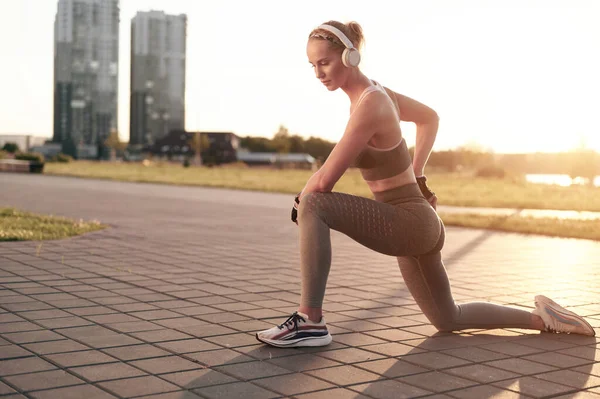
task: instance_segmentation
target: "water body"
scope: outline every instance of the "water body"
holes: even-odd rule
[[[568,175],[564,174],[526,174],[525,177],[528,182],[543,184],[553,184],[567,187],[574,185],[589,185],[589,179],[580,177],[572,178]],[[596,187],[600,187],[600,176],[596,176],[593,181],[593,185]]]

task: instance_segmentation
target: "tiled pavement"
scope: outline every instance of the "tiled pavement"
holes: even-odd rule
[[[0,398],[104,399],[111,398],[195,399],[200,398],[398,398],[402,397],[467,398],[559,397],[600,399],[600,357],[595,338],[550,334],[514,329],[438,334],[422,315],[406,289],[394,259],[371,252],[338,233],[333,233],[334,257],[325,303],[326,317],[335,341],[326,348],[280,349],[263,346],[254,339],[254,332],[281,322],[295,309],[299,294],[297,228],[288,221],[290,198],[282,195],[96,181],[40,176],[0,174],[0,206],[9,205],[33,211],[97,219],[112,225],[110,229],[65,241],[0,243]],[[543,293],[585,315],[594,327],[600,327],[599,243],[449,228],[444,256],[456,301],[487,300],[531,309],[534,294]]]

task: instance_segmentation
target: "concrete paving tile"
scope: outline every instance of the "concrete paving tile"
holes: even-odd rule
[[[290,374],[290,371],[269,363],[258,361],[251,362],[247,362],[213,367],[213,369],[229,375],[232,375],[239,379],[246,380],[268,377],[285,374]]]
[[[350,389],[374,398],[383,399],[392,397],[397,398],[413,398],[419,396],[424,396],[429,394],[432,392],[409,385],[396,380],[388,380],[386,381],[377,381],[366,384],[351,386]]]
[[[24,344],[29,343],[50,341],[61,340],[65,338],[65,337],[54,332],[47,330],[38,330],[36,331],[23,332],[13,333],[1,334],[3,338],[4,338],[16,344]]]
[[[446,393],[453,397],[460,399],[479,399],[483,398],[506,399],[521,399],[524,397],[517,392],[506,390],[496,387],[488,385],[478,385],[478,386],[457,390],[450,392]]]
[[[275,392],[288,396],[326,389],[335,388],[334,385],[313,377],[298,373],[265,378],[255,381],[255,384]]]
[[[248,382],[239,382],[237,383],[225,384],[197,389],[193,391],[203,396],[210,399],[231,398],[260,399],[272,399],[281,397],[281,395],[257,386]]]
[[[102,349],[103,352],[119,360],[127,361],[158,357],[163,357],[169,355],[170,353],[155,346],[148,344],[142,344],[138,345],[134,345]]]
[[[476,385],[479,383],[440,372],[433,371],[429,372],[416,374],[401,377],[396,379],[402,382],[411,385],[433,392],[444,392],[464,388]]]
[[[4,345],[0,350],[0,360],[5,360],[25,357],[34,356],[34,354],[26,350],[19,346],[15,345]]]
[[[353,366],[375,373],[387,378],[393,378],[428,372],[428,369],[418,366],[412,364],[399,359],[381,359],[379,360],[356,363]]]
[[[130,322],[111,324],[106,325],[109,329],[114,330],[118,332],[123,333],[143,332],[148,331],[159,330],[163,329],[163,327],[152,322],[144,321],[136,321],[134,322]]]
[[[116,397],[96,387],[89,385],[80,385],[78,386],[61,388],[41,391],[30,393],[31,397],[35,399],[53,399],[57,398],[64,399],[79,399],[83,398],[88,399],[115,399]]]
[[[177,317],[179,318],[157,320],[154,323],[164,327],[169,328],[177,329],[183,327],[198,325],[206,325],[211,323],[192,317]]]
[[[134,332],[130,333],[130,335],[143,341],[151,343],[156,343],[161,342],[182,340],[194,338],[192,336],[174,330],[168,329],[160,329],[162,330],[157,330],[138,332]]]
[[[139,344],[143,342],[133,338],[127,335],[123,334],[114,334],[112,335],[107,335],[91,337],[84,337],[78,338],[78,340],[92,348],[99,349]]]
[[[537,378],[579,389],[584,389],[598,387],[600,386],[600,377],[569,370],[562,370],[540,374],[534,377]]]
[[[199,339],[187,339],[181,340],[155,343],[156,346],[175,353],[181,354],[221,349],[222,347],[207,341]]]
[[[23,322],[27,321],[24,318],[20,317],[15,314],[7,313],[3,313],[1,314],[0,315],[0,323],[8,323],[19,322]]]
[[[557,370],[557,368],[532,361],[522,358],[512,358],[506,359],[492,361],[484,363],[484,364],[489,366],[524,375],[539,374]]]
[[[45,357],[63,367],[71,367],[96,364],[117,362],[118,360],[101,352],[93,350],[86,351],[82,351],[56,354],[50,354]]]
[[[147,374],[124,363],[111,363],[109,364],[104,364],[71,368],[67,369],[71,372],[87,380],[94,382],[118,379],[124,378],[142,376]]]
[[[181,387],[187,389],[199,388],[204,387],[223,384],[227,383],[238,382],[238,380],[217,371],[206,368],[201,369],[165,374],[161,375],[161,378]]]
[[[168,356],[164,357],[131,361],[130,360],[129,364],[152,374],[158,374],[182,371],[204,368],[203,366],[179,356]]]
[[[363,334],[375,337],[394,342],[408,340],[423,337],[419,334],[415,334],[399,329],[388,329],[372,331],[368,331]]]
[[[122,397],[130,397],[169,392],[180,390],[177,386],[167,382],[154,376],[144,376],[142,377],[137,377],[117,380],[97,383],[99,386]]]
[[[14,389],[7,385],[2,382],[0,382],[0,395],[4,395],[15,394],[17,393]]]
[[[85,350],[89,350],[90,348],[77,342],[70,340],[66,339],[66,340],[55,341],[36,343],[24,344],[23,347],[30,351],[39,355],[44,355],[65,352],[72,352]]]
[[[444,350],[439,353],[446,354],[452,356],[470,361],[475,363],[479,363],[507,358],[509,355],[494,352],[477,347],[467,347],[463,348]]]
[[[431,369],[432,370],[448,368],[471,364],[469,361],[437,352],[429,352],[425,353],[409,354],[402,357],[403,360],[416,365]]]
[[[55,366],[48,362],[40,358],[34,357],[28,357],[26,358],[21,358],[5,360],[0,361],[0,376],[4,377],[19,374],[30,373],[55,369]]]
[[[389,357],[403,356],[405,355],[418,353],[414,347],[395,342],[390,342],[386,343],[373,345],[362,346],[361,349],[368,351],[373,352]]]
[[[222,347],[233,348],[252,345],[256,345],[257,341],[255,336],[253,334],[243,333],[239,333],[237,334],[231,334],[216,336],[209,337],[205,338],[205,340],[221,346]]]
[[[174,392],[160,394],[150,395],[138,397],[137,399],[201,399],[201,397],[195,394],[190,391],[178,391]]]
[[[337,366],[341,365],[341,363],[311,354],[299,354],[301,355],[286,356],[268,359],[268,362],[288,370],[296,372],[300,372]]]
[[[465,366],[448,369],[443,371],[446,373],[458,376],[467,379],[476,381],[482,383],[490,383],[496,381],[505,380],[519,376],[518,374],[483,365],[468,365],[470,366]]]
[[[19,332],[25,332],[29,331],[40,330],[45,328],[36,324],[25,321],[20,322],[0,323],[0,334],[14,333]]]
[[[348,389],[336,388],[305,394],[299,395],[295,395],[295,398],[300,399],[328,399],[332,398],[341,399],[367,399],[368,397],[357,393]]]
[[[37,323],[44,327],[48,329],[56,329],[70,327],[84,326],[89,325],[93,325],[93,322],[80,317],[73,316],[70,317],[51,319],[38,320]]]
[[[532,377],[523,377],[515,380],[509,380],[491,383],[494,386],[504,389],[509,389],[522,394],[537,397],[542,397],[555,396],[566,393],[573,390],[574,388],[544,380]]]
[[[49,389],[67,386],[85,384],[85,381],[82,380],[63,370],[54,370],[50,371],[46,371],[33,374],[24,374],[5,377],[5,380],[20,390],[24,392]]]
[[[344,366],[331,367],[316,370],[306,371],[305,373],[327,381],[339,386],[343,386],[360,383],[374,381],[380,379],[379,375],[370,372],[350,365],[342,365]]]

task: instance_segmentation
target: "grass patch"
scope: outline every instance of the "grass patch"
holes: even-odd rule
[[[48,240],[61,239],[103,229],[107,226],[95,221],[84,222],[61,217],[49,216],[25,212],[12,208],[0,208],[0,241],[15,241]]]
[[[506,216],[486,215],[466,213],[457,214],[445,213],[439,213],[440,216],[446,226],[451,226],[477,228],[499,231],[529,234],[534,234],[557,237],[587,239],[600,241],[600,231],[597,220],[577,220],[553,218],[544,218],[524,217],[517,214]]]
[[[229,188],[294,194],[302,189],[312,172],[304,170],[281,170],[262,168],[248,168],[238,166],[204,167],[195,167],[185,168],[179,164],[159,163],[152,163],[148,166],[138,163],[121,163],[82,161],[67,163],[48,163],[45,167],[45,174],[107,179],[122,181]],[[580,186],[565,187],[530,183],[519,177],[509,177],[501,179],[476,177],[463,173],[437,173],[428,171],[428,183],[438,196],[440,205],[468,206],[473,207],[501,207],[523,209],[546,209],[588,211],[600,211],[600,187]],[[357,169],[349,169],[336,185],[334,190],[371,198],[372,196]]]

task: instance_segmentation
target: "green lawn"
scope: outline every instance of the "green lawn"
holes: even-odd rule
[[[18,241],[41,240],[48,240],[65,238],[103,229],[108,227],[98,222],[94,221],[85,222],[80,220],[73,220],[66,218],[42,215],[25,212],[12,208],[0,208],[0,241]]]
[[[121,163],[77,161],[70,163],[46,163],[44,174],[49,174],[108,179],[127,181],[221,187],[287,193],[294,194],[301,190],[312,172],[304,170],[278,170],[263,168],[250,168],[238,166],[206,167],[193,167],[185,168],[179,164],[153,163],[149,166],[145,166],[140,163]],[[501,179],[472,177],[467,174],[428,172],[428,183],[438,196],[440,205],[484,207],[497,207],[591,211],[600,211],[600,188],[587,186],[565,187],[550,185],[527,183],[523,178],[513,177]],[[339,181],[333,190],[369,197],[370,193],[357,170],[350,169]]]
[[[499,231],[550,236],[568,238],[579,238],[600,241],[600,231],[597,220],[575,220],[551,218],[541,218],[525,217],[516,215],[506,216],[495,216],[467,213],[459,214],[439,213],[440,216],[446,226],[453,226],[477,228]]]

